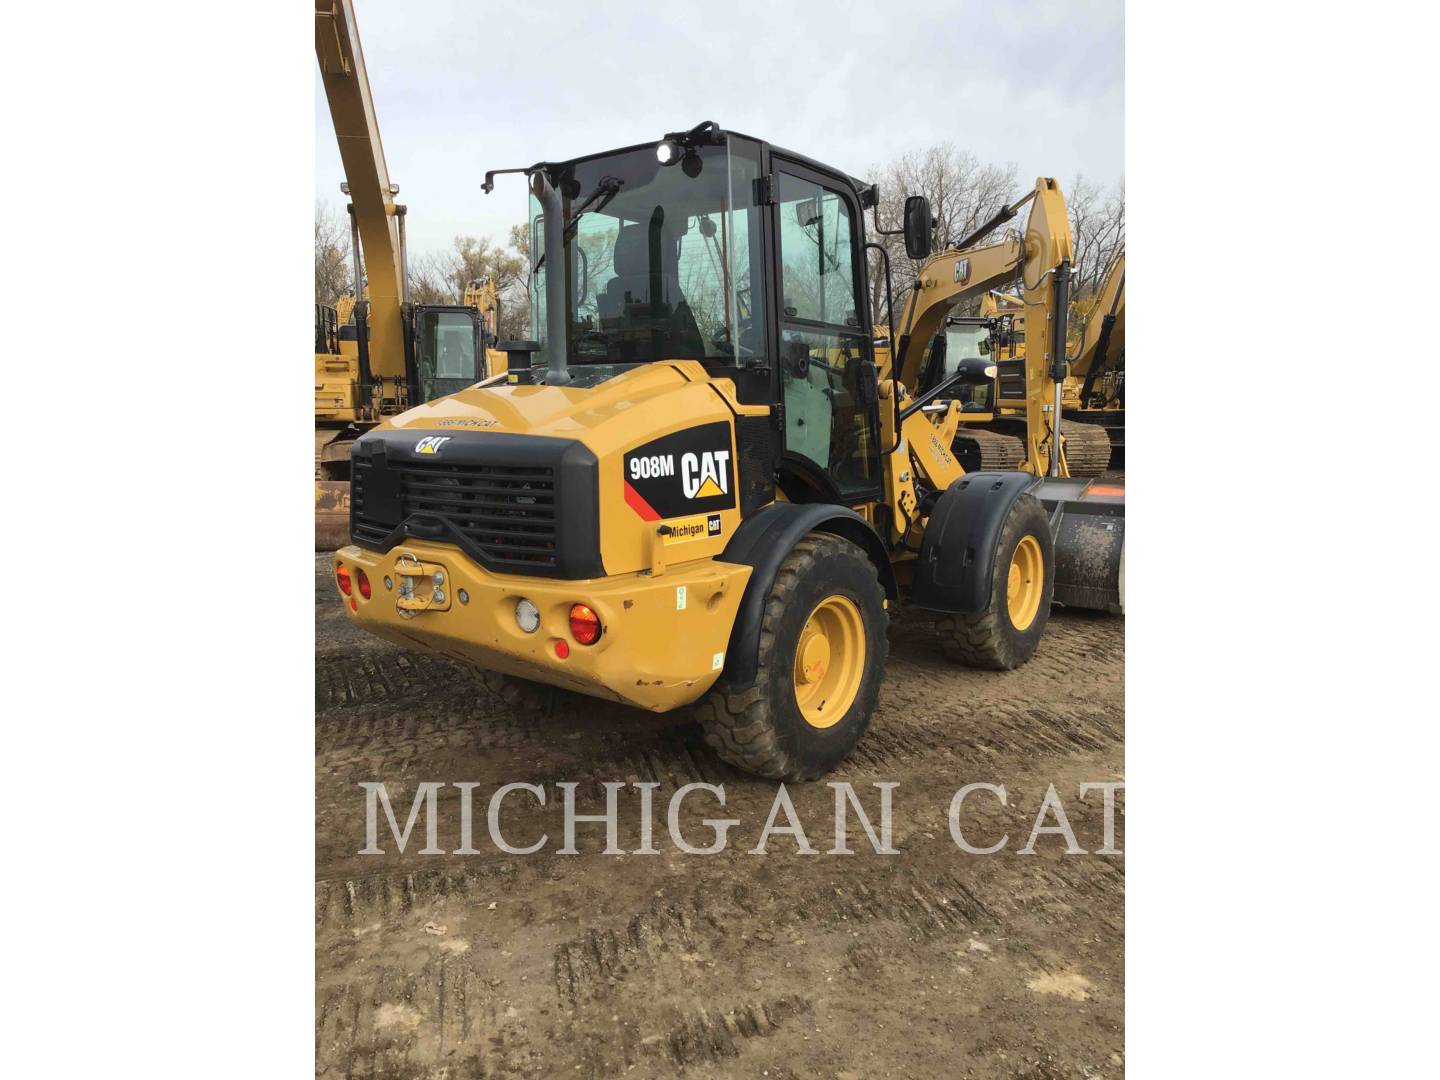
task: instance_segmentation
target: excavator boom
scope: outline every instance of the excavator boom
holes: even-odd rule
[[[351,0],[316,0],[315,19],[317,57],[361,242],[365,273],[368,279],[369,366],[372,378],[403,377],[405,373],[401,303],[404,291],[403,263],[395,197],[398,190],[389,179]]]
[[[1063,472],[1051,434],[1057,411],[1057,373],[1051,357],[1063,358],[1067,279],[1073,255],[1071,229],[1063,195],[1053,178],[1038,177],[1034,189],[1000,216],[1008,221],[1026,202],[1033,202],[1022,239],[1012,232],[993,245],[940,252],[924,263],[905,306],[898,331],[895,370],[902,384],[918,388],[927,349],[948,315],[961,302],[1018,279],[1023,289],[1024,317],[1029,330],[1025,361],[1025,409],[1027,462],[1035,473]]]

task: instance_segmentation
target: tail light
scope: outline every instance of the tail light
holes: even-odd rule
[[[349,596],[352,594],[352,584],[349,572],[343,564],[337,564],[336,571],[337,584],[344,595]]]
[[[360,595],[367,600],[371,597],[371,586],[367,576],[363,570],[357,567],[356,572],[356,582]]]
[[[574,604],[570,610],[569,623],[572,635],[579,644],[592,645],[600,638],[602,629],[598,616],[589,606],[582,604]]]

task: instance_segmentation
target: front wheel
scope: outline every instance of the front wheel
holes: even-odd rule
[[[951,657],[973,667],[1007,670],[1020,666],[1034,655],[1048,619],[1054,586],[1054,553],[1048,518],[1038,500],[1032,494],[1022,494],[1012,506],[994,555],[992,588],[986,610],[977,614],[949,616],[939,624]]]
[[[828,773],[847,757],[867,729],[877,701],[888,646],[885,596],[874,567],[858,546],[831,534],[811,533],[801,540],[781,565],[767,598],[760,638],[758,678],[754,687],[736,694],[717,687],[704,698],[696,711],[708,744],[724,760],[748,772],[772,779],[813,779]]]

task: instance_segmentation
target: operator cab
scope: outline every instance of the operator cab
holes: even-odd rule
[[[413,343],[413,364],[417,374],[420,400],[427,402],[458,392],[486,377],[486,345],[494,343],[477,309],[468,306],[417,305],[412,311],[412,332],[406,340]]]
[[[932,342],[920,379],[919,392],[924,392],[954,377],[968,361],[971,366],[981,361],[996,365],[1004,354],[1009,316],[999,318],[950,316]],[[993,380],[975,382],[961,381],[955,386],[954,395],[965,412],[994,412],[996,408],[996,390]]]
[[[511,362],[511,382],[592,387],[645,363],[696,360],[713,377],[731,379],[742,404],[768,404],[779,424],[769,434],[780,486],[790,500],[859,504],[881,493],[879,424],[862,207],[873,205],[874,188],[809,159],[706,123],[655,142],[562,162],[543,162],[522,171],[530,179],[530,300],[537,347],[531,367]]]

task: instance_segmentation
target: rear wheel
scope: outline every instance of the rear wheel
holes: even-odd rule
[[[887,652],[885,596],[872,563],[857,546],[831,534],[809,533],[783,562],[767,597],[760,638],[758,678],[754,687],[734,694],[717,687],[704,698],[696,711],[708,743],[723,760],[749,772],[772,779],[813,779],[833,770],[851,751],[867,729],[875,707]]]
[[[1033,656],[1048,620],[1054,585],[1054,556],[1048,518],[1035,496],[1024,493],[1012,506],[995,552],[991,593],[986,610],[977,614],[949,616],[939,624],[950,655],[972,667],[1006,670],[1020,666]]]

